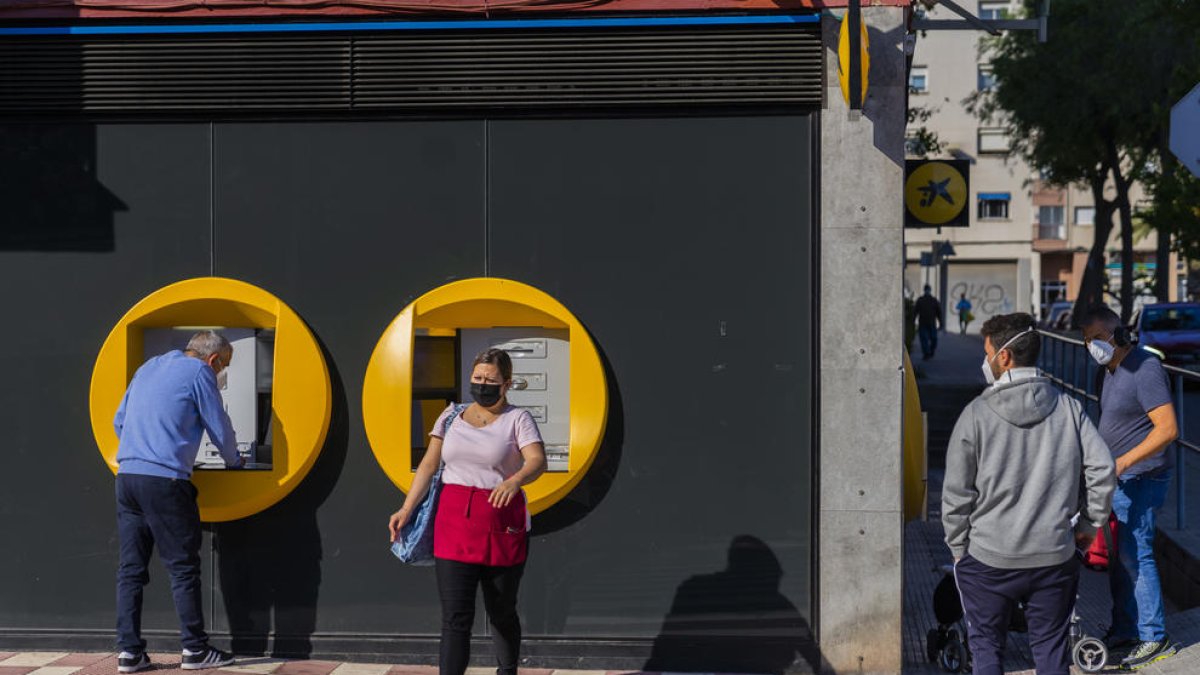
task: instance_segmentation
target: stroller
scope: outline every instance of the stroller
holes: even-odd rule
[[[938,626],[928,631],[926,647],[928,660],[949,673],[968,673],[972,671],[972,656],[968,645],[966,625],[961,600],[951,565],[943,565],[933,571],[943,573],[943,577],[935,589],[933,597],[933,607]],[[1071,653],[1073,662],[1080,671],[1087,673],[1099,672],[1107,666],[1108,652],[1103,640],[1083,634],[1078,612],[1073,607],[1070,626]],[[1009,632],[1025,633],[1028,629],[1023,605],[1018,603],[1010,618]]]

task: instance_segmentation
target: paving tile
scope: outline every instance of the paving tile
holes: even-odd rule
[[[435,675],[438,671],[437,666],[415,665],[399,665],[393,667],[388,671],[387,675]],[[523,675],[527,672],[523,669],[519,671]]]
[[[16,655],[16,652],[10,652],[0,651],[0,662],[1,662],[12,656]]]
[[[84,667],[74,675],[114,675],[117,671],[117,653],[101,654],[102,658],[90,665]]]
[[[385,675],[390,669],[392,665],[386,664],[367,664],[345,663],[332,670],[332,675]]]
[[[279,668],[275,670],[275,675],[328,675],[336,668],[342,664],[340,662],[311,660],[286,661]]]
[[[49,664],[51,666],[72,666],[83,667],[92,665],[111,655],[111,653],[105,652],[99,653],[76,653],[70,654]]]
[[[2,662],[0,662],[0,666],[10,666],[26,667],[30,666],[35,668],[43,666],[69,655],[65,652],[21,652],[9,657]]]
[[[182,671],[179,667],[183,656],[178,652],[160,653],[150,652],[149,655],[153,665],[153,669],[157,671],[162,670],[178,670]]]
[[[37,668],[36,666],[6,666],[0,665],[0,675],[25,675],[31,672]]]
[[[31,672],[31,675],[72,675],[81,669],[81,666],[43,666]]]
[[[253,673],[259,675],[270,675],[278,670],[281,666],[285,664],[286,660],[278,658],[262,657],[239,657],[233,665],[221,668],[220,670],[235,673]]]

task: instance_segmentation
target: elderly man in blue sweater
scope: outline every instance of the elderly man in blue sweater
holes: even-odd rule
[[[120,441],[117,456],[116,498],[120,551],[117,585],[118,672],[131,673],[151,667],[145,643],[140,634],[143,588],[149,579],[147,567],[154,544],[168,572],[182,633],[182,669],[216,668],[233,663],[233,656],[209,645],[203,619],[200,557],[201,531],[196,489],[190,479],[204,431],[218,448],[228,467],[239,468],[245,463],[237,451],[235,434],[221,397],[218,379],[234,357],[229,340],[211,330],[194,334],[185,351],[172,351],[148,360],[136,372],[113,421]]]

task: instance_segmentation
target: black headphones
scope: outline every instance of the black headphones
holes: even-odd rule
[[[1118,325],[1113,332],[1113,339],[1117,347],[1123,347],[1130,346],[1131,342],[1124,326]]]

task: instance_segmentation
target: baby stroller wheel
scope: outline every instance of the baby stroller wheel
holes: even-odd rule
[[[943,670],[949,673],[955,673],[962,672],[965,664],[965,646],[956,630],[952,629],[946,632],[944,644],[938,658],[938,663]]]
[[[1101,671],[1107,665],[1108,657],[1108,650],[1102,641],[1093,637],[1085,637],[1077,641],[1072,651],[1073,662],[1080,670],[1086,673],[1093,673]]]
[[[944,643],[944,631],[938,628],[934,628],[929,630],[927,634],[926,652],[927,660],[931,663],[937,663],[938,657]]]

